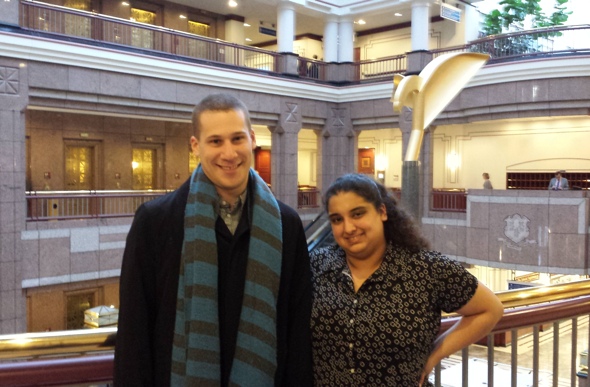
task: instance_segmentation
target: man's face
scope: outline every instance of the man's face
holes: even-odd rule
[[[214,185],[221,198],[230,203],[234,203],[247,186],[249,170],[252,162],[252,152],[256,145],[254,133],[247,128],[243,112],[236,110],[226,111],[205,111],[200,116],[201,128],[199,138],[191,137],[191,146],[194,154],[201,159],[201,165],[204,172]]]

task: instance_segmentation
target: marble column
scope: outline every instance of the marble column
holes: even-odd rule
[[[0,58],[0,334],[22,333],[26,331],[26,300],[22,291],[22,265],[24,253],[21,238],[21,232],[25,229],[26,215],[25,181],[26,177],[25,146],[25,110],[28,103],[28,77],[27,64],[17,60],[6,58]]]
[[[354,59],[354,37],[353,20],[348,18],[341,18],[338,27],[338,62],[352,62]]]
[[[412,51],[425,50],[429,50],[429,4],[427,0],[416,0],[412,2],[411,29],[411,43]]]
[[[337,19],[335,16],[327,16],[324,27],[323,46],[324,57],[324,61],[328,63],[338,61],[338,29],[339,27]]]
[[[268,126],[271,133],[271,179],[272,189],[276,197],[293,208],[297,208],[298,168],[298,134],[302,127],[302,122],[300,108],[297,102],[285,100],[281,102],[281,109],[280,120],[276,126]]]
[[[230,19],[226,19],[224,24],[225,28],[225,39],[226,41],[242,45],[246,44],[245,40],[244,23],[244,18],[234,15],[229,15]]]
[[[280,53],[293,53],[293,47],[295,31],[295,21],[296,15],[294,6],[288,2],[282,0],[277,7],[277,51]]]
[[[356,168],[358,135],[353,130],[349,109],[345,107],[341,107],[329,106],[328,117],[320,136],[318,136],[318,153],[320,156],[318,162],[318,187],[323,191],[338,177],[344,174],[355,172]]]

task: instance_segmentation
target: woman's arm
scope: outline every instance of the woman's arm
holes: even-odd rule
[[[495,294],[484,285],[479,283],[474,296],[462,308],[457,311],[462,317],[448,330],[436,339],[434,348],[427,361],[422,375],[420,381],[420,387],[433,368],[444,358],[475,342],[489,333],[500,319],[503,314],[503,306]]]

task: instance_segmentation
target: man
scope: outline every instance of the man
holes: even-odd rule
[[[219,94],[207,97],[195,107],[192,118],[194,133],[190,140],[193,152],[202,161],[189,180],[174,192],[142,205],[137,211],[127,239],[120,278],[120,310],[115,356],[114,382],[118,386],[245,386],[312,386],[310,330],[311,284],[306,240],[299,216],[294,210],[275,199],[265,183],[251,168],[252,152],[256,145],[248,111],[242,102],[230,95]]]
[[[552,178],[549,184],[548,189],[551,190],[568,190],[569,186],[568,182],[566,178],[562,177],[562,172],[560,171],[556,171],[555,176],[556,177]]]

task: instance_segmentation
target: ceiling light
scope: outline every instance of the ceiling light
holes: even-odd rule
[[[129,3],[124,1],[122,3],[123,6],[129,6]]]
[[[245,41],[250,42],[253,40],[249,38],[246,38]]]
[[[251,25],[247,23],[244,23],[243,26],[246,27],[250,27]]]
[[[393,14],[395,15],[394,16],[400,17],[403,15],[401,13],[397,12]]]
[[[361,25],[365,25],[366,23],[366,21],[362,19],[359,19],[358,24]]]
[[[228,5],[231,7],[236,7],[238,5],[236,1],[234,0],[229,0]]]
[[[181,14],[179,17],[182,19],[186,19],[186,16]]]

